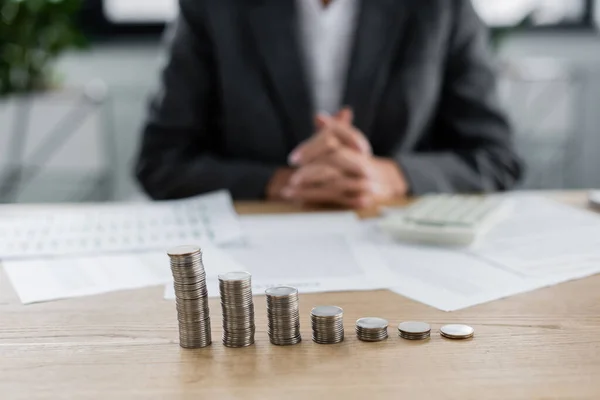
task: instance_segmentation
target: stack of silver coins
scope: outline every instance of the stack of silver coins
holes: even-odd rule
[[[211,342],[211,329],[205,272],[202,261],[202,254],[200,248],[193,246],[182,246],[171,249],[168,253],[174,282],[174,288],[176,299],[176,306],[179,324],[180,346],[184,348],[199,348],[209,346]]]
[[[312,334],[313,341],[319,344],[333,344],[342,342],[344,338],[343,311],[340,307],[334,306],[319,306],[312,309],[311,314],[312,327],[313,335]]]
[[[398,325],[399,336],[404,339],[411,340],[421,340],[428,339],[430,336],[431,328],[429,324],[422,322],[406,321],[408,322],[403,322]]]
[[[254,314],[254,308],[252,295],[251,278],[251,274],[247,272],[231,272],[218,276],[220,289],[221,303],[223,315],[223,344],[228,347],[246,347],[254,344],[255,329]]]
[[[283,286],[270,288],[266,290],[267,311],[268,321],[268,333],[271,343],[277,345],[293,345],[301,342],[298,289],[291,287]]]
[[[364,341],[371,342],[375,342],[384,340],[388,338],[388,334],[387,330],[388,326],[388,321],[384,319],[380,318],[372,317],[360,318],[362,319],[357,320],[356,325],[356,331],[358,339]]]
[[[449,339],[458,340],[469,339],[474,336],[474,330],[471,326],[459,324],[452,324],[448,325],[440,327],[440,333],[442,337]]]

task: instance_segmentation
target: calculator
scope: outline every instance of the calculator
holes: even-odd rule
[[[424,196],[413,204],[402,211],[393,211],[387,214],[380,223],[380,228],[397,240],[438,245],[447,245],[464,246],[472,244],[477,238],[483,235],[492,227],[510,212],[512,205],[512,200],[498,196],[449,195],[442,194]]]

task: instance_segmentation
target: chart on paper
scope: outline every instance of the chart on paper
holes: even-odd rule
[[[147,203],[86,205],[52,209],[47,208],[42,211],[28,208],[0,208],[0,259],[28,258],[44,256],[79,255],[126,251],[161,250],[184,243],[195,244],[205,242],[220,244],[241,239],[242,231],[230,195],[226,192],[218,192],[183,200]]]

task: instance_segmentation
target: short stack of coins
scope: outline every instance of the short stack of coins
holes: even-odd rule
[[[343,311],[340,307],[334,306],[319,306],[312,309],[311,314],[312,327],[313,335],[312,334],[313,341],[319,344],[333,344],[342,342],[344,338]]]
[[[424,340],[430,338],[431,328],[429,324],[422,322],[406,321],[408,322],[403,322],[398,325],[399,336],[404,339],[411,340]]]
[[[246,347],[254,344],[255,329],[254,314],[254,308],[252,295],[251,278],[251,274],[247,272],[231,272],[218,276],[223,316],[223,344],[228,347]]]
[[[356,333],[359,340],[363,341],[372,342],[376,342],[384,340],[388,338],[388,334],[387,330],[388,326],[388,321],[384,319],[375,317],[365,317],[357,320],[356,325]]]
[[[449,325],[445,325],[440,328],[440,332],[441,336],[450,339],[457,340],[461,340],[473,338],[474,334],[474,330],[471,326],[459,324],[451,324]]]
[[[168,252],[174,283],[174,288],[179,325],[180,346],[184,348],[199,348],[209,346],[211,342],[211,329],[205,271],[203,266],[201,249],[194,246],[181,246],[172,249]]]
[[[270,288],[265,291],[267,304],[268,328],[268,333],[271,343],[277,345],[293,345],[301,342],[300,325],[299,304],[298,289],[291,287],[283,286]]]

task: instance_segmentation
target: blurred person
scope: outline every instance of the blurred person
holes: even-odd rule
[[[486,192],[511,189],[522,172],[512,146],[510,129],[496,98],[494,70],[485,27],[468,0],[180,0],[180,16],[171,30],[168,62],[162,75],[162,87],[152,103],[144,132],[136,174],[148,194],[156,199],[181,198],[220,189],[229,189],[235,199],[265,199],[361,207],[403,196],[437,192]]]

